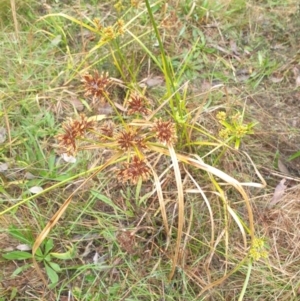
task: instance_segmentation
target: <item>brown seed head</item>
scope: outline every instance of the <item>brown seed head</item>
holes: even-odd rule
[[[70,155],[71,153],[71,155],[75,154],[77,150],[76,141],[76,134],[73,129],[71,125],[67,123],[66,122],[63,126],[64,133],[62,134],[57,135],[56,137],[59,142],[59,146],[63,149],[63,152],[65,152]]]
[[[76,132],[76,137],[83,137],[86,131],[94,129],[95,125],[95,122],[91,120],[89,121],[87,117],[83,114],[80,114],[79,119],[80,120],[74,120],[72,125],[74,129]]]
[[[107,95],[109,94],[107,90],[108,85],[112,82],[111,81],[108,75],[108,72],[104,73],[103,71],[100,75],[98,71],[94,71],[94,75],[88,74],[83,75],[82,80],[85,86],[85,91],[86,91],[84,95],[87,96],[91,95],[93,99],[94,100],[98,99],[102,100],[105,98],[105,94]]]
[[[147,166],[144,160],[139,158],[138,156],[135,156],[131,159],[133,160],[129,163],[124,163],[124,167],[119,170],[117,175],[119,179],[123,182],[129,181],[133,184],[137,184],[137,183],[140,178],[144,181],[148,180],[151,174],[150,168]]]
[[[159,142],[164,143],[168,145],[172,145],[176,143],[177,139],[176,132],[175,124],[170,121],[163,121],[160,119],[156,119],[152,127],[152,131],[154,131],[156,135]]]
[[[151,112],[147,107],[149,106],[149,103],[147,99],[143,96],[135,92],[132,92],[128,101],[128,115],[138,114],[147,115]]]
[[[94,128],[94,121],[89,121],[87,117],[83,114],[81,114],[78,120],[74,120],[70,118],[65,122],[63,123],[62,127],[65,133],[57,135],[57,138],[59,142],[59,144],[63,149],[66,153],[71,154],[71,155],[76,153],[77,149],[76,143],[76,139],[84,136],[87,130],[90,130]]]
[[[144,142],[143,138],[138,135],[136,131],[132,129],[127,129],[129,130],[122,130],[118,135],[116,139],[118,144],[119,144],[119,147],[124,150],[128,150],[135,147],[142,149],[146,147]]]

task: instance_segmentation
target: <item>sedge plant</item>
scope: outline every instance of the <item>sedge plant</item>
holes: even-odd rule
[[[48,188],[39,194],[24,199],[1,213],[1,215],[52,189],[55,189],[77,178],[85,176],[83,183],[76,188],[59,208],[39,235],[32,247],[32,255],[36,268],[40,269],[38,265],[40,248],[48,241],[50,245],[44,257],[51,251],[52,246],[49,234],[70,205],[73,197],[82,186],[104,170],[109,170],[116,180],[126,185],[141,187],[145,183],[150,183],[157,196],[161,218],[165,233],[166,242],[164,251],[170,260],[169,281],[173,278],[177,268],[183,269],[186,274],[197,283],[201,281],[197,275],[185,268],[181,256],[186,246],[187,234],[186,206],[189,194],[196,194],[202,200],[209,213],[210,232],[204,244],[208,251],[207,262],[208,268],[220,243],[224,239],[225,259],[228,255],[229,245],[229,225],[235,224],[239,231],[239,237],[243,249],[244,259],[230,270],[225,270],[224,275],[218,279],[203,284],[199,296],[206,291],[223,282],[244,264],[251,262],[256,240],[252,208],[244,186],[262,187],[266,184],[253,164],[255,170],[262,183],[241,183],[220,169],[204,162],[200,155],[182,152],[183,145],[192,146],[191,136],[194,132],[203,134],[207,139],[200,144],[219,148],[229,146],[215,138],[207,131],[199,126],[194,118],[188,112],[186,104],[189,84],[178,85],[183,81],[183,73],[187,63],[183,62],[180,70],[175,71],[164,48],[158,25],[154,18],[153,7],[163,1],[152,4],[146,0],[144,8],[127,22],[123,21],[130,13],[130,9],[113,26],[104,26],[99,19],[87,19],[87,23],[62,13],[48,15],[42,18],[63,17],[95,34],[99,41],[87,54],[75,69],[70,78],[80,77],[85,92],[83,97],[91,111],[108,104],[112,108],[113,116],[95,114],[91,116],[82,113],[74,117],[67,118],[63,123],[60,133],[56,136],[59,153],[77,158],[79,152],[109,150],[109,156],[104,163]],[[125,82],[126,75],[118,59],[126,60],[122,53],[124,45],[115,42],[127,33],[132,39],[125,44],[138,44],[164,76],[166,84],[165,94],[153,104],[147,94],[147,89],[143,91],[136,85]],[[153,52],[142,40],[146,33],[136,36],[130,29],[130,25],[142,15],[148,15],[152,29],[148,33],[153,31],[159,46],[160,58],[156,58]],[[168,176],[163,173],[159,174],[158,159],[163,160],[168,174],[174,178],[174,201],[176,205],[176,227],[171,223],[163,188],[164,179]],[[230,131],[231,138],[229,142],[233,142],[235,148],[239,148],[242,138],[252,131],[253,124],[244,127],[241,116],[228,120],[219,118],[221,124]],[[207,194],[213,194],[222,205],[223,223],[222,235],[216,240],[215,233],[216,223],[214,219],[214,208]],[[119,80],[109,76],[108,70],[98,70],[95,66],[110,56],[123,80]],[[238,211],[231,203],[226,191],[231,188],[238,193],[241,202],[246,208],[246,218],[242,218]],[[86,67],[82,67],[102,48],[108,49],[105,57],[98,58]],[[198,181],[198,174],[206,174],[203,178],[209,185],[211,192],[205,191]],[[113,91],[122,88],[124,99],[115,100]],[[188,188],[183,180],[186,175],[193,186]],[[128,64],[129,73],[134,78],[134,73]],[[194,46],[191,53],[187,55],[187,62],[193,53]]]
[[[70,118],[63,123],[62,133],[57,136],[61,152],[66,153],[70,156],[76,156],[79,151],[92,151],[98,149],[107,149],[111,150],[111,155],[104,165],[98,166],[96,170],[85,182],[101,171],[108,168],[112,169],[118,180],[129,185],[135,185],[152,180],[159,200],[160,210],[166,234],[167,240],[171,240],[171,235],[169,223],[161,186],[161,181],[155,170],[154,158],[159,155],[170,157],[177,187],[178,220],[176,246],[172,258],[172,269],[168,277],[172,278],[179,263],[179,251],[181,246],[185,221],[185,198],[180,165],[195,167],[208,173],[214,186],[217,188],[219,196],[224,204],[224,217],[228,213],[238,226],[241,232],[245,249],[248,245],[247,234],[254,240],[255,238],[252,212],[250,203],[246,193],[240,183],[222,171],[203,162],[201,158],[193,155],[182,154],[176,151],[177,134],[176,125],[172,120],[161,117],[157,118],[150,108],[148,98],[136,91],[131,91],[129,97],[126,101],[126,121],[122,118],[119,123],[111,120],[105,116],[88,117],[83,114],[74,119]],[[82,80],[86,91],[85,96],[90,98],[91,103],[99,105],[103,102],[108,102],[114,107],[114,103],[109,99],[109,90],[113,85],[113,80],[109,78],[107,73],[100,73],[97,71],[83,75]],[[219,178],[235,188],[241,195],[246,205],[249,219],[249,227],[241,221],[237,213],[230,205],[224,192],[215,177]],[[33,254],[35,252],[68,207],[75,192],[74,191],[54,216],[39,236],[33,248]],[[200,187],[196,186],[198,192],[206,199]],[[248,183],[249,186],[261,186],[254,183]],[[211,205],[207,201],[207,206],[211,212]],[[213,235],[211,241],[212,246],[214,242]],[[211,217],[212,228],[214,223]]]

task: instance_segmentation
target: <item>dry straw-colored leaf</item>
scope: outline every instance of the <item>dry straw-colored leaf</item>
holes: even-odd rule
[[[6,163],[1,163],[0,166],[0,172],[4,172],[4,171],[8,170],[8,164]]]
[[[294,75],[295,81],[295,86],[298,87],[300,86],[300,66],[298,65],[299,66],[294,66],[294,69],[293,67],[292,71]]]
[[[175,177],[177,189],[178,203],[178,220],[177,235],[177,239],[175,253],[173,259],[173,264],[171,272],[168,279],[172,279],[177,265],[180,250],[183,231],[184,221],[184,200],[183,187],[180,170],[178,162],[179,161],[176,153],[172,145],[169,145],[168,148],[171,159],[172,160]]]
[[[36,194],[41,193],[43,190],[43,188],[38,186],[33,186],[35,187],[31,187],[29,190],[31,193]]]
[[[153,77],[149,77],[142,80],[142,81],[138,84],[142,87],[146,85],[146,86],[150,88],[152,87],[159,86],[163,85],[164,81],[164,78],[161,76],[155,76]]]
[[[163,199],[163,194],[162,190],[161,183],[158,176],[150,164],[148,165],[152,172],[156,189],[157,195],[159,202],[161,214],[163,221],[163,222],[168,239],[169,239],[169,228],[168,224],[166,211],[164,197]]]
[[[64,161],[68,163],[74,163],[76,162],[76,158],[74,156],[70,155],[66,154],[68,153],[63,153],[61,156]]]
[[[4,127],[0,127],[0,143],[4,143],[6,139],[6,136],[7,132],[5,128]]]
[[[30,248],[32,247],[26,244],[19,244],[16,248],[17,250],[24,251],[31,251],[32,248]]]
[[[70,101],[70,102],[75,109],[79,112],[83,111],[84,110],[84,106],[82,101],[76,97],[72,97]]]
[[[274,194],[268,206],[270,208],[275,206],[282,198],[287,187],[285,184],[286,180],[285,178],[283,179],[282,179],[276,187],[274,193]]]
[[[278,168],[280,171],[281,172],[287,175],[290,175],[289,171],[285,165],[282,161],[282,160],[279,159],[278,162]]]
[[[298,75],[296,79],[296,87],[299,87],[300,85],[300,75]]]
[[[278,72],[274,72],[270,77],[271,82],[274,83],[278,83],[282,81],[283,81],[284,77],[283,74],[282,74]]]

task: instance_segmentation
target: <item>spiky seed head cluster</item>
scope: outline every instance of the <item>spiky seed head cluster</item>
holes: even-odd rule
[[[268,257],[268,253],[265,249],[265,243],[263,239],[259,238],[255,238],[253,241],[253,243],[249,253],[250,257],[255,261],[259,260],[261,258],[266,258]]]
[[[125,23],[123,19],[118,19],[116,23],[112,26],[104,27],[101,23],[100,19],[98,18],[94,18],[93,20],[93,24],[96,30],[100,33],[101,37],[101,41],[108,42],[114,39],[119,35],[123,35],[125,31],[124,28]],[[120,0],[115,6],[115,7],[118,11],[123,9],[124,8]]]
[[[117,175],[119,179],[123,182],[129,181],[133,184],[137,184],[140,178],[144,181],[148,180],[151,173],[150,169],[147,165],[144,159],[141,159],[137,156],[133,156],[132,160],[128,163],[124,163],[122,168],[118,171]]]
[[[235,130],[235,136],[238,138],[242,138],[247,135],[249,131],[247,126],[245,125],[238,125]]]
[[[114,146],[117,144],[118,148],[124,151],[128,151],[130,155],[131,161],[127,163],[119,170],[118,175],[126,181],[128,180],[132,183],[136,183],[140,179],[145,180],[149,177],[150,171],[144,159],[139,159],[149,150],[147,147],[147,140],[154,133],[155,138],[160,142],[164,144],[171,145],[175,144],[177,140],[175,124],[170,121],[164,121],[161,119],[156,119],[150,128],[150,132],[146,133],[142,129],[138,129],[131,125],[124,127],[116,133],[115,124],[110,121],[105,121],[99,129],[99,140],[103,142],[112,141]],[[57,136],[61,148],[70,155],[75,155],[77,151],[76,139],[84,136],[86,131],[94,128],[94,122],[89,120],[83,113],[77,121],[70,118],[63,124],[64,133]],[[85,96],[92,96],[93,101],[101,99],[108,96],[107,88],[111,81],[107,73],[95,71],[93,75],[88,73],[83,76],[82,80],[85,86]],[[145,96],[136,92],[132,92],[127,102],[128,114],[138,114],[147,115],[151,112],[149,108],[149,102]]]
[[[224,128],[226,129],[221,129],[219,132],[219,136],[220,138],[225,140],[229,138],[231,132],[230,131],[228,128]]]
[[[82,76],[82,82],[84,83],[85,89],[85,96],[92,96],[93,101],[97,100],[101,100],[105,99],[105,96],[109,94],[107,90],[108,87],[111,82],[111,80],[109,77],[108,72],[104,73],[103,71],[100,75],[97,70],[95,70],[93,75],[92,75],[88,73]]]
[[[122,1],[122,0],[118,1],[114,6],[114,7],[117,11],[118,12],[120,13],[125,7],[123,6]]]
[[[117,134],[116,140],[120,148],[125,151],[136,148],[140,149],[144,149],[146,147],[145,144],[144,139],[139,135],[135,129],[132,129],[130,128],[126,130],[121,130],[118,135]]]
[[[94,121],[89,121],[87,117],[83,114],[81,114],[77,120],[73,120],[72,118],[68,118],[66,122],[64,122],[62,126],[65,133],[57,135],[57,137],[60,146],[67,154],[72,155],[76,153],[77,149],[76,143],[76,139],[84,136],[86,132],[87,131],[93,129],[95,125]]]
[[[227,112],[221,111],[217,113],[216,118],[220,121],[225,121],[227,116],[226,113]]]
[[[102,34],[102,41],[108,42],[115,39],[117,35],[116,34],[115,30],[114,30],[113,26],[109,26],[104,28],[103,27]]]
[[[152,127],[152,130],[155,134],[157,138],[161,143],[169,145],[173,145],[175,144],[177,140],[176,129],[175,124],[170,121],[164,121],[161,119],[156,119]]]
[[[221,139],[226,139],[232,136],[236,138],[236,139],[240,139],[244,137],[248,134],[252,134],[251,128],[253,125],[251,126],[243,124],[242,116],[240,112],[235,113],[234,115],[229,116],[228,117],[224,111],[221,111],[217,113],[216,118],[218,119],[219,123],[223,125],[224,128],[219,131],[219,135]]]
[[[150,110],[148,107],[149,107],[149,102],[144,96],[139,94],[136,92],[132,92],[127,102],[128,111],[127,112],[128,115],[140,114],[145,115],[149,115],[151,111]]]

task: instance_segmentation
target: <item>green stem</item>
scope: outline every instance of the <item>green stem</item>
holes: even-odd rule
[[[248,286],[251,273],[252,267],[252,262],[253,261],[249,260],[248,269],[245,281],[244,280],[244,284],[240,295],[238,301],[242,301],[246,291],[247,287]]]
[[[148,0],[145,0],[146,5],[147,9],[155,34],[156,38],[158,42],[161,54],[163,67],[162,69],[164,70],[167,89],[168,89],[168,95],[172,95],[172,91],[175,91],[175,89],[173,81],[173,77],[171,73],[170,67],[165,52],[164,47],[162,43],[158,29],[152,12],[151,7]],[[170,104],[173,114],[175,113],[173,100],[171,97],[170,102]],[[176,105],[179,111],[179,101],[176,96]]]

